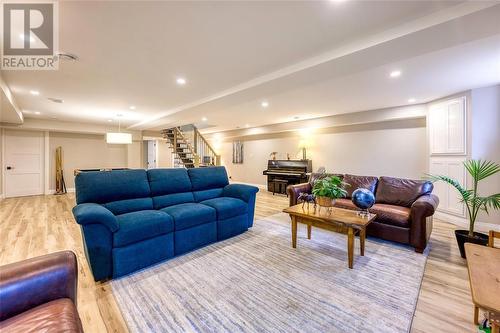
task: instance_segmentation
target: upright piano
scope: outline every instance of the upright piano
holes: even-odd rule
[[[297,184],[307,182],[309,176],[312,171],[312,160],[269,160],[267,170],[263,170],[263,175],[267,175],[268,192],[279,193],[286,194],[286,185]]]

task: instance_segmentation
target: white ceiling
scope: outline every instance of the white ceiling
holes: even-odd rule
[[[2,71],[1,75],[9,86],[26,117],[53,118],[66,121],[105,123],[120,113],[124,115],[123,123],[135,129],[155,129],[194,122],[209,132],[290,121],[297,117],[301,119],[401,105],[411,97],[423,102],[475,87],[500,83],[500,5],[495,2],[414,1],[343,1],[209,2],[82,2],[60,2],[60,50],[78,55],[79,61],[61,63],[59,71]],[[394,69],[402,70],[401,78],[391,79],[387,74]],[[175,82],[177,76],[184,76],[189,82],[181,88]],[[48,101],[47,97],[64,99],[63,105]],[[264,110],[259,104],[265,99],[271,105]],[[40,90],[40,96],[30,95],[29,90]],[[204,117],[208,118],[207,124],[200,121]]]

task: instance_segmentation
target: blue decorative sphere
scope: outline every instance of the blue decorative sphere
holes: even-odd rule
[[[375,202],[375,198],[373,194],[370,190],[363,188],[357,188],[352,194],[352,201],[358,208],[363,209],[367,209],[371,208],[374,204]]]

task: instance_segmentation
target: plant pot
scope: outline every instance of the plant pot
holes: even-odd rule
[[[474,232],[474,236],[470,237],[468,234],[468,230],[455,230],[455,234],[458,245],[460,252],[462,258],[466,259],[466,257],[464,245],[466,243],[472,243],[486,246],[488,243],[488,235],[476,232]]]
[[[332,207],[336,204],[335,203],[336,200],[328,197],[320,196],[316,198],[316,200],[317,204],[324,207]]]

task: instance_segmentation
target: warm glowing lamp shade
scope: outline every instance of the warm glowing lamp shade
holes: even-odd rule
[[[132,135],[129,133],[124,133],[118,132],[120,133],[106,133],[106,142],[109,144],[131,144],[132,142]]]

